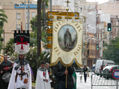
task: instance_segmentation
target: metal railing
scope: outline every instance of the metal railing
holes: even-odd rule
[[[111,78],[108,78],[104,77],[108,74],[104,74],[97,76],[96,74],[92,74],[91,77],[91,89],[93,89],[93,87],[100,86],[115,86],[116,88],[117,89],[118,89],[119,85],[119,80],[115,80]]]

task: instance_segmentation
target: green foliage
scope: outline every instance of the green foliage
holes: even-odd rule
[[[3,48],[3,43],[2,45],[3,40],[4,40],[2,36],[4,23],[7,22],[7,17],[4,11],[5,10],[0,9],[0,52]]]
[[[0,27],[3,27],[4,26],[4,22],[7,22],[7,17],[4,11],[5,10],[0,9]]]
[[[36,47],[37,43],[37,19],[36,18],[38,17],[36,17],[32,19],[31,22],[32,31],[30,35],[30,44],[31,46],[35,45]],[[44,30],[42,26],[42,28],[41,31],[42,29],[41,34],[41,40],[45,43],[47,43],[47,40],[46,39],[48,35],[45,28]]]
[[[118,37],[116,38],[114,39],[116,40],[112,40],[108,46],[107,44],[105,51],[104,49],[103,54],[104,58],[107,58],[105,59],[116,61],[114,62],[118,64],[119,62],[119,37]]]
[[[4,49],[4,54],[6,54],[10,56],[14,54],[14,39],[9,39],[11,40],[7,43],[5,48]]]
[[[40,57],[37,56],[37,27],[39,24],[39,22],[37,22],[37,16],[30,21],[31,25],[32,31],[30,34],[30,47],[31,45],[29,53],[27,54],[26,59],[30,61],[29,62],[34,74],[34,78],[36,78],[36,76],[35,76],[37,71],[36,71],[38,67],[39,67],[42,60],[49,62],[50,58],[50,54],[47,52],[42,52],[40,55]],[[47,43],[47,40],[46,39],[48,35],[46,32],[45,27],[43,27],[43,22],[47,20],[43,20],[47,18],[44,18],[44,15],[42,11],[41,14],[42,24],[41,27],[42,25],[41,30],[41,38],[42,42]],[[44,0],[47,1],[48,3],[48,0]],[[47,2],[46,5],[48,5]]]
[[[34,74],[34,78],[36,78],[36,75],[35,77],[37,70],[36,72],[37,69],[40,65],[41,60],[43,60],[49,62],[50,60],[50,54],[47,52],[43,52],[41,53],[39,58],[38,59],[37,52],[37,27],[39,23],[37,21],[37,16],[30,21],[32,30],[32,32],[30,32],[30,50],[26,55],[26,60],[28,60],[30,65],[32,69]],[[14,55],[14,44],[13,39],[9,41],[4,49],[4,53],[7,53],[9,55]],[[47,35],[46,31],[42,25],[42,32],[41,30],[42,34],[41,32],[42,36],[42,42],[48,43],[47,42],[46,38],[48,34]],[[43,12],[42,14],[42,20],[43,18]],[[47,2],[49,1],[47,0],[46,0]]]
[[[42,0],[46,2],[46,4],[45,4],[47,8],[48,4],[48,0]]]
[[[32,31],[35,32],[37,31],[37,16],[33,18],[32,18],[31,22],[30,20]]]
[[[40,65],[42,60],[46,61],[44,62],[49,62],[49,59],[50,55],[49,57],[50,54],[46,52],[43,52],[41,53],[39,59],[37,56],[37,50],[36,52],[37,48],[35,47],[31,47],[29,52],[26,56],[27,61],[28,60],[34,74],[34,78],[36,78],[36,76],[37,70],[36,72],[37,68],[39,68]]]

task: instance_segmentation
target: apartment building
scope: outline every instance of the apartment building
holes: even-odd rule
[[[5,12],[6,16],[7,14],[8,20],[7,18],[7,23],[4,24],[4,35],[3,33],[4,40],[4,44],[5,44],[11,39],[9,38],[13,38],[13,36],[14,30],[19,29],[17,30],[21,29],[21,23],[24,30],[27,28],[28,28],[28,0],[1,0],[0,3],[0,5]],[[37,6],[35,2],[30,0],[29,6],[29,10],[30,16],[29,15],[30,19],[29,17],[30,20],[34,17],[36,16],[37,12],[36,8],[37,9],[36,5]],[[29,30],[31,30],[31,27],[29,26],[30,27]]]
[[[27,30],[25,29],[32,30],[31,29],[31,24],[29,25],[29,29],[28,28],[28,18],[29,16],[29,21],[34,17],[37,15],[37,2],[33,0],[29,0],[29,6],[28,5],[28,0],[0,0],[0,8],[2,8],[5,12],[8,18],[7,20],[8,22],[4,24],[4,35],[3,33],[4,40],[4,44],[5,44],[11,39],[9,38],[13,38],[13,36],[14,30],[19,29],[17,30],[21,29],[21,23],[22,25],[23,30]],[[53,5],[52,8],[53,11],[66,11],[65,7],[64,7],[60,5]],[[49,9],[50,8],[47,8],[47,12]],[[29,11],[28,12],[28,7],[29,7]]]

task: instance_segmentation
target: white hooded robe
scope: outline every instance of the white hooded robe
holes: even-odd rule
[[[37,71],[36,84],[36,88],[34,89],[51,89],[51,84],[50,83],[51,81],[49,77],[48,70],[45,70],[46,75],[44,77],[43,74],[44,71],[43,71],[39,69]],[[47,78],[48,82],[44,81],[45,78],[46,80]]]
[[[15,78],[17,73],[20,73],[21,70],[18,68],[19,69],[15,70],[15,67],[19,65],[16,63],[15,62],[13,68],[12,73],[8,87],[8,89],[15,89],[19,88],[32,89],[32,82],[31,73],[31,69],[29,65],[29,64],[24,65],[24,72],[28,74],[28,77],[27,75],[23,75],[23,79],[21,81],[21,78],[18,74],[17,79],[17,80],[15,83]],[[28,78],[28,83],[26,84],[24,83],[24,79],[27,78]]]

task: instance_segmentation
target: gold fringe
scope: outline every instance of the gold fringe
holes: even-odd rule
[[[64,64],[61,58],[59,57],[56,62],[52,63],[50,61],[50,66],[54,66],[59,63],[57,62],[60,62],[63,66],[68,67],[72,65],[74,60],[75,62],[77,65],[77,66],[82,67],[83,65],[78,63],[76,59],[74,58],[70,64]]]

